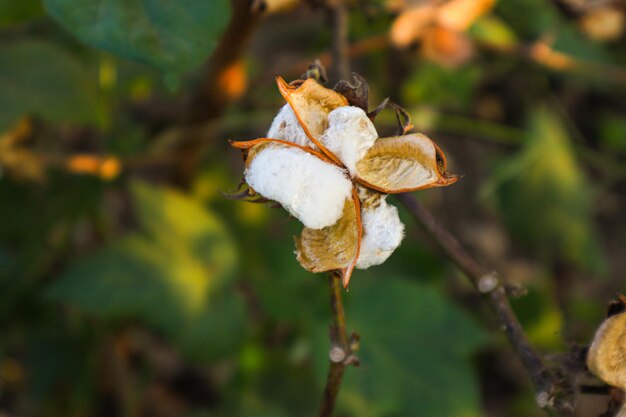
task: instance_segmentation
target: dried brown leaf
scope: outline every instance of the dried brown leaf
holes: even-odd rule
[[[446,173],[447,162],[443,153],[428,137],[422,134],[411,134],[409,135],[378,139],[363,158],[357,164],[357,174],[354,179],[366,187],[385,193],[397,193],[413,191],[427,188],[445,186],[456,182],[457,177]]]
[[[353,72],[351,81],[345,80],[341,80],[334,88],[334,90],[347,98],[349,104],[360,108],[367,112],[368,110],[369,87],[367,81],[360,75]]]

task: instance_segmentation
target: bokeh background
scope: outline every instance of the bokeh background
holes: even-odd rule
[[[337,80],[332,50],[337,34],[335,2],[282,0],[124,0],[0,0],[0,417],[56,416],[271,417],[316,415],[328,366],[328,278],[306,272],[295,261],[293,237],[302,227],[281,209],[224,198],[241,181],[242,157],[226,140],[262,138],[283,101],[274,84],[275,72],[294,80],[317,58],[328,68],[331,87]],[[589,342],[615,292],[626,291],[626,39],[624,35],[624,3],[618,0],[450,0],[345,0],[350,68],[369,80],[371,109],[388,97],[408,110],[416,130],[430,135],[447,153],[450,171],[464,176],[455,186],[414,193],[484,265],[527,291],[513,304],[533,344],[543,353],[554,355]],[[402,246],[384,265],[355,273],[345,298],[349,330],[361,334],[361,368],[349,368],[339,398],[337,416],[520,417],[542,416],[526,373],[475,290],[402,208],[407,233]],[[581,396],[577,416],[597,416],[606,408],[606,396]],[[375,122],[382,137],[394,133],[394,113],[386,111]]]

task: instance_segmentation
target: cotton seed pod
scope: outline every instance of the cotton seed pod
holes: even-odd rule
[[[348,105],[347,99],[342,95],[333,90],[324,87],[313,79],[308,79],[295,85],[286,83],[279,75],[276,80],[279,91],[283,97],[291,107],[295,115],[307,136],[325,155],[335,162],[339,162],[336,156],[329,151],[319,142],[319,138],[324,132],[328,126],[328,114],[333,110],[339,107]]]
[[[609,385],[626,390],[626,313],[624,312],[626,304],[626,297],[620,294],[620,301],[612,305],[612,308],[619,307],[617,310],[608,312],[614,314],[607,318],[597,330],[587,356],[587,365],[590,371],[597,377]]]
[[[299,262],[304,268],[312,272],[324,272],[338,270],[342,272],[344,284],[346,287],[358,258],[361,244],[362,232],[359,200],[354,191],[352,198],[345,200],[341,218],[333,225],[320,229],[305,228],[300,236],[296,240],[296,255]]]
[[[329,127],[320,138],[320,142],[336,155],[353,177],[356,173],[356,163],[361,160],[372,146],[378,137],[375,127],[365,112],[360,108],[352,106],[344,106],[331,111],[328,118]]]
[[[343,169],[325,162],[319,158],[296,147],[289,147],[275,143],[256,145],[262,147],[249,154],[246,169],[244,174],[246,182],[258,193],[268,199],[278,202],[291,214],[299,220],[307,227],[314,229],[320,229],[334,224],[342,216],[345,200],[351,198],[352,186]]]
[[[361,107],[350,107],[347,97],[322,86],[313,79],[297,80],[289,84],[277,76],[278,88],[288,104],[281,109],[268,132],[269,137],[246,141],[231,141],[231,145],[243,152],[245,163],[244,176],[248,185],[247,194],[278,202],[306,226],[296,241],[296,257],[304,268],[313,272],[335,271],[340,274],[344,288],[348,286],[354,267],[366,268],[384,262],[399,245],[403,237],[404,227],[399,219],[397,209],[386,203],[384,194],[404,192],[448,185],[456,181],[457,177],[446,173],[446,159],[440,149],[426,136],[418,134],[387,138],[379,138],[373,125]],[[361,91],[367,91],[366,85]]]
[[[400,244],[404,236],[404,226],[399,217],[397,208],[386,203],[386,195],[371,192],[362,188],[359,193],[362,203],[362,217],[363,237],[361,243],[360,254],[356,264],[356,268],[361,269],[366,269],[371,266],[383,264]]]
[[[301,126],[293,110],[289,104],[285,104],[274,119],[270,128],[267,133],[267,137],[277,139],[289,141],[302,146],[311,147],[316,147],[308,138]]]
[[[374,190],[385,193],[398,193],[449,185],[457,181],[458,177],[446,173],[447,163],[446,158],[439,148],[426,136],[422,134],[411,134],[409,135],[377,139],[375,143],[357,163],[355,178],[360,184]]]

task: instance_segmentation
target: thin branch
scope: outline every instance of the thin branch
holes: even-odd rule
[[[345,313],[342,300],[342,295],[343,289],[339,275],[331,273],[329,276],[330,300],[331,309],[333,317],[333,321],[330,327],[330,333],[331,347],[329,352],[330,366],[319,414],[320,417],[331,417],[342,381],[346,366],[351,364],[358,365],[358,361],[353,354],[354,341],[356,341],[356,337],[352,336],[352,341],[347,337]]]
[[[411,214],[417,222],[421,224],[446,254],[467,277],[483,296],[494,313],[507,338],[525,367],[534,386],[538,405],[553,416],[568,417],[573,415],[574,407],[570,398],[573,394],[572,390],[564,385],[560,377],[546,367],[542,359],[530,343],[510,304],[503,282],[496,273],[483,267],[468,253],[457,239],[448,231],[410,194],[399,194],[398,198]]]
[[[232,10],[232,15],[227,27],[218,44],[209,59],[205,63],[202,74],[202,79],[198,87],[187,100],[186,106],[179,122],[182,126],[192,127],[219,118],[229,104],[236,100],[244,93],[246,88],[245,71],[243,63],[243,58],[257,25],[261,18],[260,13],[253,11],[248,0],[231,0]],[[196,136],[184,136],[180,142],[178,151],[179,165],[177,174],[179,183],[187,185],[206,149],[210,135]]]
[[[350,75],[348,31],[348,13],[343,0],[334,0],[329,2],[328,7],[328,12],[331,24],[333,34],[332,47],[332,58],[333,62],[332,71],[332,77],[334,82],[341,80],[348,80]]]
[[[261,18],[260,13],[253,11],[248,0],[231,0],[232,15],[227,27],[213,53],[205,63],[200,84],[198,88],[189,99],[182,122],[185,124],[192,125],[219,117],[223,112],[226,106],[241,95],[241,91],[231,91],[227,85],[229,77],[236,78],[237,68],[241,63],[254,32]]]

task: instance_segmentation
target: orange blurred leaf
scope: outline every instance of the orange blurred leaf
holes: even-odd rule
[[[452,0],[438,7],[436,19],[440,25],[452,30],[459,31],[466,31],[476,19],[492,9],[496,0]]]
[[[620,37],[624,31],[625,21],[624,11],[611,7],[603,7],[591,11],[583,15],[579,22],[581,29],[591,38],[598,41],[607,41],[614,40]]]
[[[65,168],[70,172],[78,174],[87,174],[97,176],[104,180],[111,180],[117,177],[121,170],[121,163],[116,157],[108,156],[103,157],[87,154],[77,154],[67,159],[65,163]]]
[[[424,38],[422,46],[422,53],[424,57],[438,63],[443,66],[455,68],[462,65],[468,61],[474,55],[474,47],[472,43],[464,33],[451,30],[441,26],[436,26],[429,30]]]
[[[423,37],[433,23],[436,12],[436,8],[430,5],[422,5],[407,10],[398,16],[393,23],[391,28],[390,35],[393,44],[398,47],[403,48],[408,47]]]

